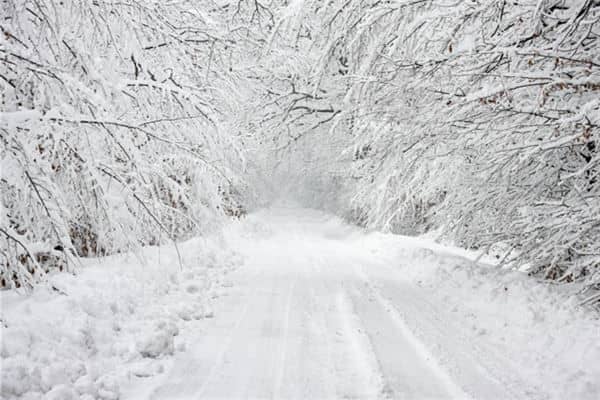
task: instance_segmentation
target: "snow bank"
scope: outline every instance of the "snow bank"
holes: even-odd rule
[[[502,269],[492,265],[473,262],[477,254],[466,250],[438,244],[429,239],[378,234],[370,234],[366,240],[368,246],[381,257],[401,279],[407,279],[416,285],[426,301],[419,312],[438,311],[440,315],[452,317],[444,319],[447,325],[446,336],[460,331],[460,343],[468,343],[469,356],[480,361],[487,368],[494,368],[494,361],[511,367],[522,380],[537,388],[537,392],[528,394],[527,398],[562,399],[570,398],[595,400],[600,397],[600,315],[594,310],[579,306],[579,301],[566,284],[554,285],[539,281],[519,271]],[[438,358],[448,360],[454,358],[456,349],[449,348],[451,338],[435,337],[417,324],[411,326],[431,348],[436,349]],[[407,322],[411,323],[411,315],[406,313]]]
[[[83,260],[84,265],[78,269],[77,276],[66,273],[57,273],[51,276],[48,286],[37,286],[29,296],[7,291],[2,292],[1,394],[2,399],[119,399],[119,385],[133,377],[147,377],[161,373],[170,356],[185,347],[178,337],[179,327],[212,317],[211,299],[218,296],[224,275],[241,263],[240,258],[223,239],[195,239],[180,245],[183,268],[179,264],[176,251],[172,248],[147,248],[137,258],[132,255],[118,255],[95,260]]]

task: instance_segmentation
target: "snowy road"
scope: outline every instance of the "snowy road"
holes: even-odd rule
[[[379,257],[377,249],[367,244],[365,235],[317,212],[280,209],[263,216],[253,231],[241,236],[238,249],[246,259],[245,265],[229,275],[224,283],[224,294],[215,301],[215,318],[203,321],[201,329],[187,336],[187,350],[176,354],[170,369],[161,379],[137,393],[140,397],[158,399],[272,398],[287,399],[382,398],[405,399],[447,399],[478,398],[493,399],[534,397],[510,386],[519,379],[507,376],[508,362],[492,352],[484,354],[489,365],[480,364],[481,349],[473,349],[457,325],[412,284],[405,280],[387,264],[385,257]],[[436,358],[425,343],[409,327],[408,321],[444,349],[444,362]]]

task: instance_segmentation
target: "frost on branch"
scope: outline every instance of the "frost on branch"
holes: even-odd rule
[[[236,44],[246,36],[227,27],[228,11],[211,5],[185,1],[165,4],[142,0],[122,3],[99,1],[10,0],[1,3],[0,88],[2,95],[0,122],[2,169],[1,285],[10,287],[29,286],[51,268],[69,269],[75,256],[91,257],[184,238],[207,230],[217,222],[222,199],[219,187],[234,187],[239,184],[240,148],[236,142],[236,118],[226,114],[235,112],[244,92],[226,89],[235,86],[231,65],[240,57]]]
[[[0,58],[3,217],[3,285],[28,284],[45,271],[46,257],[66,268],[71,257],[100,255],[182,238],[209,229],[218,215],[243,216],[250,186],[242,183],[240,177],[253,179],[252,187],[265,186],[298,193],[312,206],[333,209],[368,227],[413,234],[441,227],[446,236],[464,246],[477,249],[504,248],[503,262],[516,266],[528,265],[532,275],[593,289],[599,285],[600,204],[598,140],[600,117],[600,85],[599,32],[600,4],[589,0],[376,1],[354,0],[271,2],[188,1],[160,4],[144,0],[135,2],[11,0],[4,2]]]
[[[396,232],[416,233],[439,227],[465,247],[486,249],[499,243],[507,249],[505,263],[528,264],[533,275],[564,282],[583,282],[587,291],[600,285],[600,199],[598,137],[600,130],[600,3],[592,1],[532,0],[516,2],[489,0],[476,2],[434,1],[363,1],[303,2],[300,21],[284,14],[280,26],[288,26],[286,42],[294,42],[311,67],[291,70],[287,92],[283,80],[271,91],[282,94],[274,99],[288,110],[280,114],[291,134],[278,136],[289,147],[303,138],[300,148],[319,147],[328,154],[317,167],[331,172],[332,180],[343,180],[348,202],[342,211],[359,223]],[[332,118],[322,111],[331,109]]]

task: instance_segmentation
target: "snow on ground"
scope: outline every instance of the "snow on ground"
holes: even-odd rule
[[[600,321],[595,313],[577,307],[576,301],[562,293],[560,288],[539,283],[523,274],[472,262],[473,253],[437,244],[433,240],[363,232],[327,214],[307,209],[281,207],[257,212],[227,227],[224,241],[191,241],[180,246],[186,267],[180,271],[173,250],[148,249],[146,267],[133,258],[108,257],[96,265],[85,265],[76,277],[63,274],[52,277],[53,289],[39,288],[29,297],[3,292],[2,393],[4,397],[38,398],[45,392],[48,399],[73,397],[137,399],[260,398],[349,398],[600,399]]]
[[[174,248],[146,248],[139,257],[118,255],[95,260],[86,260],[75,276],[67,273],[57,273],[49,278],[49,287],[39,286],[29,296],[7,291],[1,293],[2,308],[1,371],[1,399],[119,399],[121,382],[130,380],[131,376],[150,377],[163,372],[172,354],[185,350],[186,343],[179,339],[178,332],[187,325],[213,316],[211,304],[222,290],[222,282],[226,273],[239,265],[239,257],[223,242],[214,238],[209,240],[194,239],[179,246],[183,261],[181,268]]]
[[[228,276],[230,291],[215,303],[216,319],[205,321],[201,331],[186,331],[187,342],[196,344],[186,352],[176,353],[173,368],[155,379],[133,379],[123,398],[141,399],[236,398],[383,398],[424,399],[457,398],[494,399],[597,399],[599,394],[599,321],[595,315],[580,309],[557,289],[538,283],[521,273],[504,271],[489,266],[473,264],[475,253],[440,245],[426,239],[363,232],[327,214],[311,210],[283,207],[254,213],[232,229],[238,251],[244,256],[244,266]]]
[[[600,399],[600,317],[595,311],[579,307],[578,301],[564,285],[553,285],[537,281],[521,272],[500,269],[491,265],[472,262],[476,255],[461,249],[442,246],[429,240],[372,233],[365,241],[380,264],[380,269],[372,269],[372,278],[382,295],[388,297],[400,311],[403,318],[419,338],[430,346],[452,376],[466,389],[471,389],[476,398],[489,398],[485,392],[479,392],[479,383],[469,376],[474,368],[482,370],[512,392],[510,399],[518,397],[537,399]],[[394,290],[394,280],[410,282],[412,287],[402,291]]]

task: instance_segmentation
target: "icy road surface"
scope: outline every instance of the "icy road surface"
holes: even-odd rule
[[[160,399],[239,399],[243,398],[296,399],[380,398],[403,399],[453,399],[474,398],[497,399],[536,398],[519,379],[508,360],[492,350],[473,347],[465,330],[453,317],[395,269],[385,256],[385,250],[371,245],[367,235],[319,212],[307,210],[280,209],[263,214],[252,230],[240,236],[238,251],[245,257],[245,264],[227,277],[223,295],[215,301],[215,318],[204,320],[200,329],[187,336],[187,349],[176,354],[169,370],[157,381],[142,384],[133,397]],[[419,336],[426,336],[433,345],[427,345]],[[418,326],[419,335],[411,326]]]

